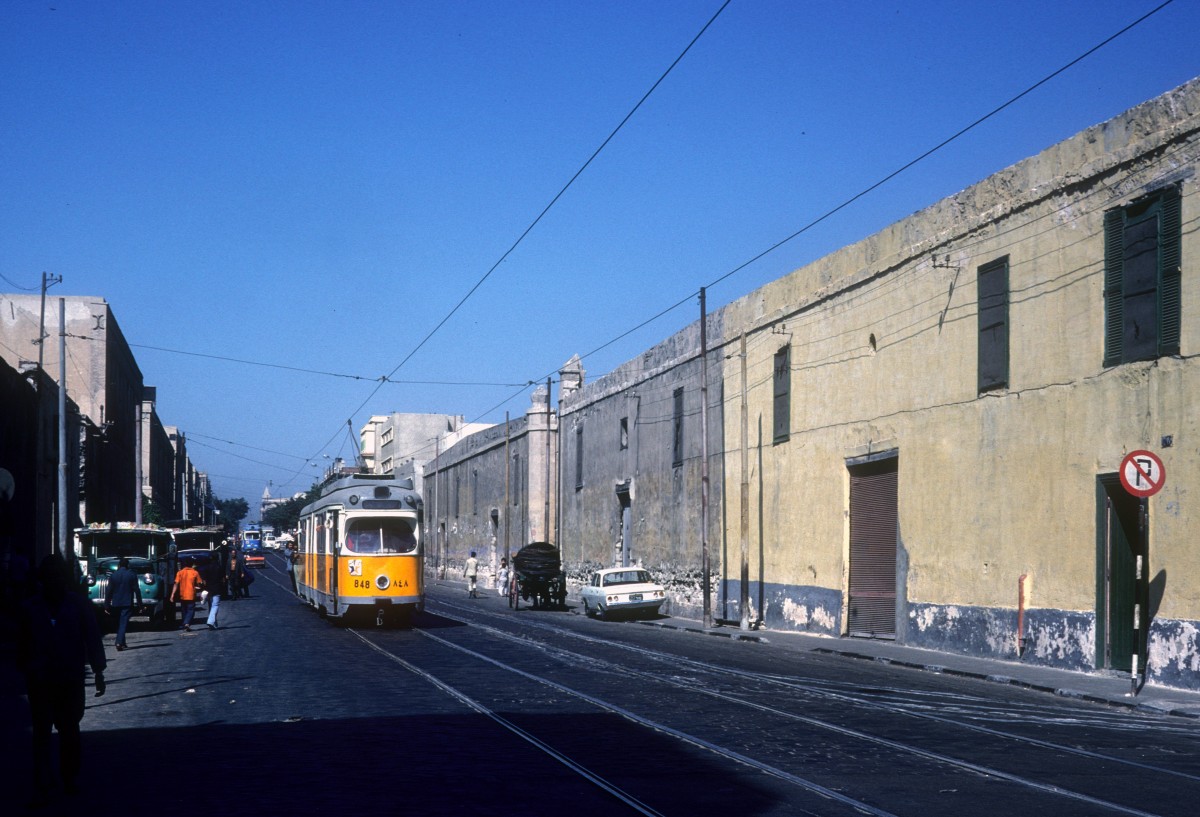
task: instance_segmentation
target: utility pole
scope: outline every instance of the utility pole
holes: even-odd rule
[[[58,527],[57,552],[63,559],[67,557],[69,541],[67,503],[66,399],[66,358],[65,345],[66,339],[65,298],[59,298],[59,337],[60,343],[59,356],[58,413],[58,483],[57,487],[58,505],[57,509]]]
[[[741,397],[741,469],[739,537],[740,541],[740,630],[749,630],[749,570],[748,559],[749,517],[748,429],[747,376],[747,349],[745,332],[743,330],[740,341]]]
[[[551,377],[546,378],[546,452],[546,472],[543,534],[547,542],[551,539],[550,525],[551,485],[551,439],[550,435],[551,413]]]
[[[512,464],[509,452],[510,448],[511,434],[509,412],[506,411],[505,422],[505,498],[504,521],[504,557],[507,563],[511,557],[510,550],[510,517],[512,505],[510,479],[512,475]]]
[[[44,341],[46,337],[45,326],[45,306],[47,289],[51,286],[62,282],[62,276],[52,276],[44,270],[42,274],[41,295],[41,302],[39,326],[39,336],[37,342],[39,354],[38,357],[38,368],[39,372],[43,370],[44,348]]]
[[[439,542],[440,538],[439,533],[438,509],[439,503],[439,492],[438,478],[440,462],[440,433],[435,438],[435,458],[433,462],[433,501],[432,505],[433,527],[433,535],[432,540],[434,560],[434,574],[437,578],[440,557]]]
[[[701,541],[703,612],[703,625],[706,629],[712,627],[712,616],[710,592],[711,583],[708,547],[708,512],[710,484],[708,466],[708,422],[707,415],[708,393],[706,321],[706,289],[702,286],[699,291],[700,309],[701,384]]]
[[[135,439],[135,481],[136,485],[135,502],[135,524],[141,525],[143,521],[143,429],[144,417],[143,412],[144,400],[139,400],[136,411],[137,423],[137,429]]]

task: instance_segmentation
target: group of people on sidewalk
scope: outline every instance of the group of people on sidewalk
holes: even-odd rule
[[[183,559],[179,570],[176,574],[170,596],[171,603],[180,603],[182,616],[179,630],[190,633],[197,605],[207,599],[208,611],[206,626],[213,630],[218,629],[220,604],[223,597],[231,601],[251,596],[249,589],[254,580],[253,574],[247,570],[243,554],[227,541],[198,570],[193,559]],[[124,641],[124,632],[118,628],[117,645],[120,650]]]

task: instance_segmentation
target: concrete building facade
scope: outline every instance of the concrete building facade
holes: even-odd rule
[[[892,638],[919,646],[1089,670],[1147,671],[1151,680],[1200,688],[1200,555],[1191,532],[1199,521],[1187,498],[1200,487],[1200,420],[1190,407],[1200,392],[1200,254],[1195,173],[1200,156],[1200,81],[1195,81],[1032,157],[913,216],[740,299],[722,311],[726,345],[745,332],[747,377],[725,368],[725,507],[732,508],[731,486],[746,480],[750,496],[750,536],[764,554],[749,580],[765,585],[764,608],[753,612],[770,624],[836,634]],[[1148,451],[1166,466],[1160,492],[1143,501],[1121,486],[1122,463],[1134,451]],[[749,473],[741,474],[736,398],[745,387],[751,430]],[[738,541],[737,515],[726,513],[725,540]]]
[[[703,357],[698,322],[606,376],[578,388],[564,373],[559,405],[556,539],[572,577],[621,559],[655,570],[671,592],[670,612],[696,614],[704,607],[702,539],[708,539],[709,601],[717,618],[845,637],[882,638],[940,650],[1117,674],[1200,690],[1200,560],[1193,533],[1200,521],[1188,498],[1200,491],[1200,416],[1192,407],[1200,393],[1200,245],[1196,173],[1200,157],[1200,79],[1091,128],[858,242],[762,287],[706,317]],[[467,438],[441,457],[437,525],[447,527],[448,559],[489,536],[488,515],[509,462],[495,456],[496,433]],[[708,528],[701,526],[704,464],[708,464]],[[523,510],[532,519],[538,510],[530,495]]]
[[[525,416],[469,433],[470,427],[437,440],[437,455],[425,464],[422,494],[424,498],[427,558],[440,573],[462,564],[472,550],[476,551],[485,570],[494,572],[506,554],[510,555],[532,541],[554,541],[555,503],[556,418],[545,386],[540,386],[532,393],[532,402]]]
[[[142,399],[142,375],[110,307],[101,297],[70,297],[62,299],[53,298],[46,301],[45,334],[42,351],[43,369],[55,383],[63,382],[60,372],[59,302],[65,305],[66,391],[88,422],[80,465],[79,517],[85,521],[133,520],[136,509],[136,498],[141,488],[137,477],[138,417]],[[41,299],[38,295],[0,295],[0,356],[16,367],[37,356],[36,341],[42,328]]]

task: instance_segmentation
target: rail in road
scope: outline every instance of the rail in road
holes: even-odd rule
[[[212,633],[139,633],[111,667],[109,695],[92,704],[83,725],[100,747],[98,764],[114,763],[134,744],[137,758],[172,757],[207,768],[261,756],[210,795],[231,814],[294,809],[354,808],[399,813],[433,805],[472,815],[556,810],[580,815],[733,813],[741,815],[955,815],[984,813],[1169,815],[1191,813],[1200,791],[1195,765],[1200,731],[1191,721],[1125,711],[965,679],[911,672],[778,646],[700,637],[675,630],[596,620],[559,611],[511,610],[498,595],[467,601],[459,590],[431,583],[428,609],[412,629],[338,628],[291,596],[280,564],[273,559],[254,586],[257,599],[229,605],[229,627]],[[164,802],[171,808],[213,803],[206,788]],[[105,781],[120,774],[110,767],[101,768]],[[164,671],[146,671],[150,659]]]
[[[1172,814],[1179,807],[1181,787],[1200,794],[1200,781],[1187,754],[1166,754],[1157,763],[1141,759],[1130,735],[1171,734],[1194,749],[1200,734],[1194,728],[1147,717],[1025,696],[1020,704],[962,692],[963,683],[951,684],[955,692],[877,687],[851,690],[834,678],[807,678],[801,673],[782,673],[696,660],[673,650],[613,642],[614,628],[572,617],[568,625],[561,614],[515,616],[501,608],[434,600],[431,610],[470,624],[470,629],[452,632],[456,643],[431,635],[473,659],[619,713],[642,726],[703,747],[803,789],[868,813],[966,813],[986,802],[1039,813],[1052,807],[1057,814]],[[843,792],[877,788],[880,778],[910,781],[909,791],[879,798],[854,798]],[[726,706],[695,709],[662,703],[682,696],[711,698]],[[758,729],[729,728],[729,707],[741,708]],[[1081,726],[1094,735],[1100,747],[1091,749],[1077,745]],[[738,645],[739,661],[756,646]],[[580,632],[580,627],[607,631],[601,636]],[[529,659],[541,667],[535,672],[522,667]],[[620,685],[597,678],[622,678]],[[795,747],[818,747],[800,753]]]

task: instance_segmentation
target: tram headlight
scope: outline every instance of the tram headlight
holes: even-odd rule
[[[348,500],[351,505],[357,505],[360,499],[358,495],[354,494],[349,496]]]
[[[382,591],[387,590],[390,584],[390,580],[388,576],[384,575],[378,575],[375,581],[377,588]]]

